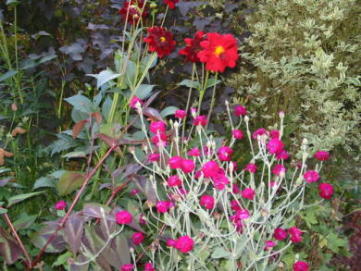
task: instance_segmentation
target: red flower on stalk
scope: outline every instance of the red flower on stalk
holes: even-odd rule
[[[210,71],[217,72],[224,72],[226,67],[234,68],[236,66],[236,62],[238,58],[238,52],[237,41],[234,36],[230,34],[208,33],[207,35],[207,39],[199,43],[203,49],[197,54],[201,62],[206,63],[206,69]]]
[[[148,50],[151,52],[156,52],[159,58],[161,58],[168,55],[174,50],[176,42],[175,42],[173,38],[173,34],[169,31],[162,27],[155,26],[153,27],[148,28],[147,33],[148,31],[148,36],[145,37],[144,40],[148,45]]]
[[[204,32],[200,31],[198,31],[197,33],[196,31],[194,38],[185,38],[184,41],[186,43],[186,47],[182,48],[179,52],[179,54],[186,56],[186,60],[194,63],[196,62],[200,62],[200,60],[197,54],[202,50],[200,43],[205,40],[206,36]]]
[[[122,8],[118,11],[121,16],[123,21],[127,21],[130,24],[136,24],[139,20],[144,18],[148,15],[148,11],[143,0],[130,0],[132,1],[128,1],[124,2]]]
[[[179,2],[179,0],[163,0],[163,1],[170,9],[174,9],[175,8],[175,4]]]

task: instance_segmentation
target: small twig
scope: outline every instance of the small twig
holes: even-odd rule
[[[118,147],[118,144],[114,143],[109,149],[105,155],[101,158],[97,164],[86,176],[80,189],[76,195],[72,203],[64,217],[63,217],[55,231],[49,238],[38,254],[33,262],[32,261],[31,268],[32,268],[39,262],[46,249],[51,242],[55,239],[58,232],[63,228],[71,213],[77,203],[78,202],[88,183],[95,174],[99,168],[110,154]]]
[[[18,234],[7,213],[6,213],[2,215],[4,218],[4,219],[10,228],[16,240],[26,259],[25,263],[26,263],[27,268],[31,268],[32,262],[31,258],[26,249]],[[1,207],[0,208],[1,209],[5,210],[5,208]]]

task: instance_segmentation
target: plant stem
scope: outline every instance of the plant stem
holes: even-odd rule
[[[97,164],[86,176],[80,189],[76,195],[72,203],[64,217],[61,220],[58,226],[55,231],[49,238],[38,254],[35,259],[32,263],[30,269],[34,268],[36,264],[40,261],[41,258],[49,244],[55,239],[57,234],[64,226],[75,206],[79,200],[87,185],[91,179],[95,174],[99,168],[113,151],[117,148],[119,144],[113,144],[109,149],[105,155],[101,158]]]
[[[8,225],[10,227],[11,231],[12,232],[26,259],[25,263],[26,263],[27,268],[31,268],[32,262],[31,258],[19,236],[7,213],[6,213],[2,215],[4,217],[5,221]],[[0,209],[5,209],[1,207],[0,207]]]
[[[211,104],[208,115],[207,120],[207,126],[208,128],[208,124],[210,120],[210,119],[213,109],[215,101],[216,86],[216,82],[213,87],[213,91],[212,95]],[[218,71],[215,75],[215,82],[217,81],[218,75]]]

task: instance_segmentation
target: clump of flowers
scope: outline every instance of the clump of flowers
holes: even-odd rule
[[[146,169],[147,191],[145,195],[149,208],[144,210],[148,228],[157,239],[151,244],[159,246],[168,253],[179,253],[179,256],[168,262],[165,268],[172,271],[175,267],[188,269],[190,262],[192,269],[201,268],[202,264],[206,265],[205,258],[201,259],[195,251],[211,251],[208,256],[223,252],[222,257],[229,260],[242,259],[243,268],[251,270],[257,266],[276,266],[281,257],[273,257],[281,254],[295,244],[303,242],[305,233],[294,218],[297,212],[291,204],[298,201],[298,210],[304,208],[304,200],[309,190],[318,190],[321,200],[330,199],[334,192],[332,184],[324,182],[314,186],[321,178],[319,161],[325,161],[325,156],[317,156],[315,169],[308,169],[307,162],[310,156],[306,140],[301,144],[302,158],[299,166],[294,166],[292,161],[288,161],[289,155],[283,137],[283,122],[284,114],[279,115],[281,119],[278,129],[269,130],[262,128],[250,132],[248,112],[244,106],[235,106],[233,113],[239,119],[236,124],[231,123],[230,142],[217,140],[206,131],[207,119],[194,111],[190,130],[194,132],[186,135],[186,140],[180,137],[181,122],[186,112],[182,110],[175,112],[174,121],[154,121],[150,123],[146,143],[143,148],[147,162],[140,161],[133,151],[135,160]],[[238,144],[247,143],[251,144],[251,159],[239,164],[233,161]],[[166,144],[159,145],[151,139],[153,135],[169,134]],[[298,261],[294,265],[293,270],[308,270],[308,263]],[[143,236],[135,232],[132,238],[134,244],[143,242]],[[141,107],[138,112],[143,123],[145,123]],[[236,263],[229,268],[237,269]],[[247,136],[249,140],[238,140]]]

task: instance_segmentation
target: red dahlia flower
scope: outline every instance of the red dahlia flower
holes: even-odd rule
[[[129,24],[134,24],[138,22],[141,18],[145,18],[148,14],[148,11],[143,0],[130,0],[132,1],[128,1],[124,2],[123,6],[119,11],[119,13],[124,21],[128,21]]]
[[[161,58],[168,55],[174,50],[176,42],[175,42],[173,38],[173,34],[169,31],[162,27],[155,26],[153,27],[148,28],[147,33],[148,31],[148,36],[145,37],[144,40],[148,45],[149,49],[147,49],[151,52],[155,52],[157,53],[159,58]]]
[[[163,1],[170,9],[174,9],[175,8],[175,4],[179,2],[179,0],[163,0]]]
[[[185,56],[187,61],[193,62],[200,62],[200,58],[196,55],[202,50],[200,43],[205,40],[206,36],[204,32],[200,31],[196,32],[194,37],[193,39],[189,38],[185,38],[184,40],[187,46],[183,48],[178,53]]]
[[[226,67],[234,68],[236,66],[236,62],[238,58],[238,52],[237,41],[232,34],[228,34],[222,35],[218,33],[207,33],[207,39],[199,43],[203,49],[197,54],[201,62],[206,63],[206,69],[210,71],[217,72],[223,72]]]

